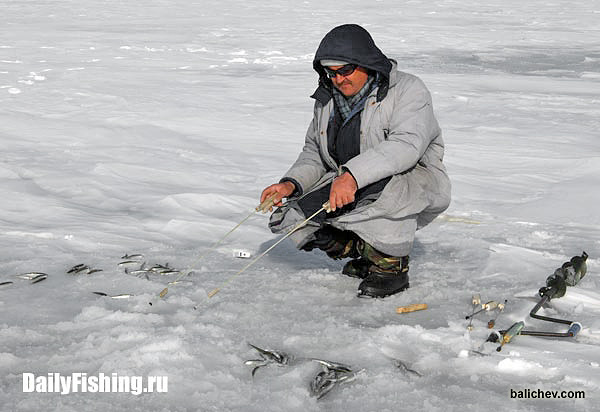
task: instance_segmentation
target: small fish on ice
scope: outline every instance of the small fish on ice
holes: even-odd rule
[[[350,382],[356,379],[358,375],[364,371],[364,368],[355,372],[350,366],[339,363],[316,359],[311,359],[321,364],[323,370],[317,374],[317,375],[310,384],[310,394],[318,399],[320,399],[332,390],[336,386]]]
[[[274,350],[262,349],[249,343],[249,345],[253,348],[259,352],[261,359],[257,359],[249,360],[245,361],[245,365],[252,366],[254,367],[252,371],[252,376],[254,376],[257,370],[261,367],[266,366],[270,364],[276,364],[279,366],[285,366],[289,364],[290,360],[290,356],[283,352]]]

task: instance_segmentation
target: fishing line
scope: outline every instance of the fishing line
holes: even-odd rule
[[[184,271],[173,281],[168,283],[173,285],[175,284],[184,277],[189,275],[200,261],[204,259],[207,254],[216,248],[232,233],[250,218],[256,212],[260,212],[264,213],[273,207],[274,203],[276,203],[277,193],[276,193],[268,197],[247,216],[227,233],[215,242],[215,243],[190,265],[188,269]],[[157,296],[159,298],[164,298],[169,290],[167,285]],[[153,300],[148,304],[153,306]]]
[[[216,288],[211,291],[208,295],[209,300],[215,295],[224,287],[229,283],[236,277],[242,273],[250,267],[261,258],[264,256],[276,246],[288,237],[299,229],[305,226],[308,222],[319,214],[323,211],[330,212],[329,202],[326,202],[322,207],[312,215],[297,225],[289,232],[261,254],[249,263],[239,271],[224,282],[221,287]]]

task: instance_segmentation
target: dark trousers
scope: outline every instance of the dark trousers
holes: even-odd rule
[[[336,211],[331,213],[321,212],[312,220],[317,223],[322,224],[325,219],[340,216],[356,208],[357,203],[369,196],[375,200],[379,195],[391,178],[389,177],[376,182],[359,189],[355,194],[355,201],[340,208],[336,209]],[[331,188],[331,183],[321,188],[308,194],[297,201],[298,205],[306,217],[310,216],[322,207],[324,203],[328,201]]]

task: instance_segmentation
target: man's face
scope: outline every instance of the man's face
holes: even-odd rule
[[[338,74],[333,78],[331,80],[334,86],[347,97],[353,96],[359,92],[368,80],[368,75],[367,70],[361,67],[357,67],[354,72],[349,75],[345,76]],[[329,66],[330,69],[335,70],[339,69],[344,66]]]

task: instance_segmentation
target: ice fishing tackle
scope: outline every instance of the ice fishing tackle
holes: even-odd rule
[[[321,208],[306,219],[299,223],[286,234],[270,247],[240,270],[224,282],[222,286],[214,289],[208,293],[208,298],[211,298],[215,295],[226,285],[236,277],[242,273],[264,256],[275,247],[284,240],[292,234],[298,230],[303,227],[311,220],[323,211],[330,212],[331,210],[330,205],[328,200]]]
[[[228,232],[214,243],[204,254],[200,256],[188,270],[182,272],[171,284],[175,284],[179,281],[185,276],[189,275],[198,262],[200,262],[206,255],[217,247],[232,233],[251,217],[256,212],[267,213],[273,206],[277,201],[277,193],[276,193],[266,198],[262,203],[261,203],[247,216],[240,222]],[[158,295],[159,298],[163,298],[167,295],[168,291],[168,287],[165,287]],[[152,301],[148,303],[152,306]]]
[[[529,313],[532,318],[551,322],[569,325],[568,329],[565,333],[532,331],[523,330],[520,334],[525,335],[548,337],[575,337],[583,326],[578,322],[564,319],[560,319],[539,315],[537,313],[541,307],[552,299],[565,296],[567,286],[576,286],[587,273],[587,262],[588,255],[584,250],[581,256],[575,256],[566,262],[551,275],[547,278],[545,287],[540,288],[539,293],[541,299]]]
[[[571,338],[576,336],[582,328],[581,323],[575,321],[555,318],[539,315],[537,313],[542,306],[554,298],[559,298],[565,295],[567,287],[577,285],[587,273],[587,262],[588,254],[584,251],[581,256],[575,256],[565,263],[546,279],[546,286],[539,289],[540,300],[530,312],[530,316],[535,319],[556,323],[568,325],[569,326],[566,332],[555,332],[524,330],[523,327],[523,322],[518,322],[505,331],[494,332],[488,337],[487,342],[502,342],[500,347],[496,350],[500,351],[503,345],[510,342],[515,335],[525,335],[542,337],[565,338]]]
[[[521,333],[524,326],[524,321],[520,321],[515,323],[507,330],[502,334],[500,341],[500,346],[496,349],[499,353],[505,344],[510,343],[512,339]]]
[[[498,311],[497,316],[489,321],[488,322],[488,329],[492,329],[494,327],[497,320],[500,315],[504,310],[507,302],[509,301],[505,299],[504,303],[499,303],[497,307]]]
[[[473,328],[472,322],[474,317],[478,314],[485,311],[490,312],[496,309],[500,310],[499,311],[498,315],[493,319],[488,322],[488,328],[492,328],[495,323],[495,320],[504,309],[505,305],[507,301],[503,303],[499,303],[496,301],[490,301],[486,303],[482,304],[481,302],[481,298],[479,294],[474,294],[472,300],[473,312],[469,315],[465,316],[465,319],[470,320],[469,324],[467,328],[470,332]]]
[[[467,319],[467,320],[484,311],[490,311],[497,308],[499,304],[495,301],[490,301],[486,303],[481,305],[481,309],[478,310],[470,315],[466,316],[465,319]]]
[[[474,313],[477,309],[481,303],[481,299],[480,294],[474,294],[472,297],[472,313]],[[473,329],[472,323],[473,317],[471,316],[469,324],[467,327],[469,331],[473,330]]]

